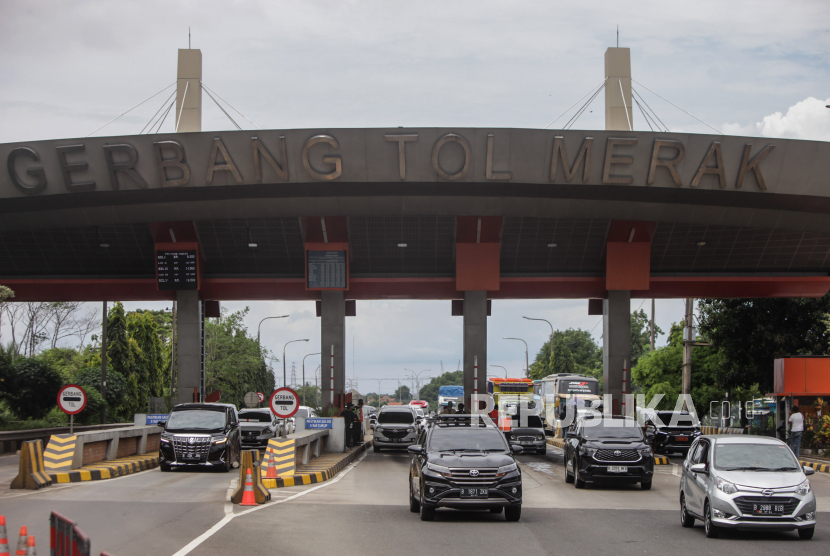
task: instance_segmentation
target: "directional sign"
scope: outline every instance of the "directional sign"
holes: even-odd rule
[[[253,407],[258,404],[259,400],[257,393],[253,392],[247,392],[244,397],[244,403],[249,407]]]
[[[59,408],[68,415],[74,415],[79,413],[87,406],[87,396],[84,389],[77,385],[71,384],[63,387],[59,392],[57,399]]]
[[[257,392],[256,394],[257,394],[260,404],[261,403],[265,400],[265,394],[261,392]]]
[[[279,418],[288,418],[296,414],[299,408],[299,399],[297,394],[292,388],[283,387],[274,391],[271,396],[269,403],[271,411]]]

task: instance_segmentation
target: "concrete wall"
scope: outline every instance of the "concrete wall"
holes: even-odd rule
[[[77,437],[72,465],[73,470],[89,464],[107,460],[111,460],[136,454],[150,453],[157,451],[161,432],[160,428],[154,425],[146,426],[147,425],[97,431],[83,432],[77,433]]]

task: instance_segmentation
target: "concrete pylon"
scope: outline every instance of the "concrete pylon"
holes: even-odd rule
[[[202,91],[201,87],[202,73],[202,55],[200,49],[178,49],[177,87],[175,120],[177,132],[202,132]]]
[[[631,88],[631,73],[630,48],[612,48],[607,49],[605,55],[605,74],[606,78],[605,95],[605,130],[611,130],[632,131],[634,126],[632,93]]]

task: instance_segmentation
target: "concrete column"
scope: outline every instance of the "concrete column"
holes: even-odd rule
[[[632,104],[630,48],[608,48],[605,54],[605,74],[606,78],[605,95],[605,112],[606,130],[615,130],[628,131],[633,130],[634,125]]]
[[[480,395],[486,394],[487,348],[487,291],[465,291],[463,305],[463,365],[464,373],[463,382],[465,403],[469,411],[470,398],[474,392],[474,361],[477,357],[478,371],[478,391]]]
[[[620,414],[621,410],[622,380],[622,372],[625,364],[630,366],[631,356],[630,348],[631,336],[630,303],[630,291],[625,290],[607,291],[607,299],[603,300],[603,370],[604,394],[609,394],[613,396],[612,408],[605,407],[605,411]],[[630,368],[628,380],[630,384]]]
[[[178,49],[177,91],[175,112],[178,132],[201,132],[202,91],[201,87],[202,71],[202,55],[200,49]]]
[[[177,357],[177,403],[184,403],[192,402],[194,389],[201,388],[202,366],[202,347],[201,343],[202,309],[198,291],[177,291],[177,340],[178,344]]]
[[[327,405],[332,402],[329,397],[331,356],[331,346],[334,345],[334,379],[335,396],[345,391],[345,310],[344,291],[321,291],[321,330],[322,392],[323,405]]]

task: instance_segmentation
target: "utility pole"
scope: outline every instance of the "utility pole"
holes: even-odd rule
[[[651,351],[654,352],[655,348],[655,299],[652,299],[651,308],[651,312],[650,335],[650,343]]]
[[[682,376],[682,388],[681,393],[685,395],[691,395],[692,352],[692,348],[695,341],[695,329],[693,325],[693,298],[686,298],[686,308],[684,332],[683,336],[684,342]]]
[[[102,333],[101,370],[101,395],[104,401],[106,402],[106,376],[107,371],[106,367],[107,363],[107,321],[108,317],[107,312],[107,301],[103,301]],[[104,403],[100,416],[101,424],[106,424],[106,404]]]

